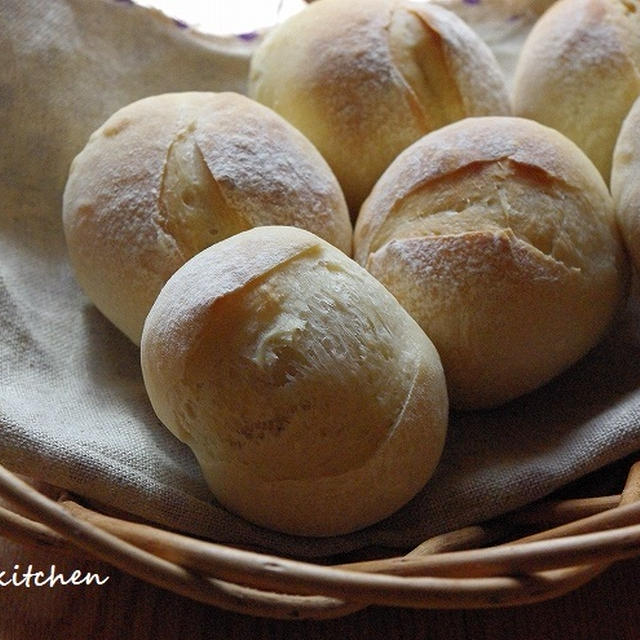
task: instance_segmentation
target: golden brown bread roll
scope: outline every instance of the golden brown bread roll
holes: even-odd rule
[[[353,216],[379,176],[400,151],[427,132],[468,115],[508,114],[510,108],[503,76],[489,47],[455,14],[430,3],[401,0],[324,0],[312,4],[274,29],[253,54],[249,78],[249,95],[277,111],[302,131],[316,146],[327,160],[342,186]]]
[[[320,238],[302,229],[282,227],[258,227],[231,237],[201,252],[176,272],[161,291],[146,320],[141,345],[141,360],[146,388],[159,419],[192,448],[215,497],[227,508],[260,525],[293,534],[320,536],[350,532],[384,518],[408,501],[429,479],[441,454],[446,429],[448,406],[444,376],[438,354],[429,339],[384,287],[351,259]]]
[[[198,251],[234,233],[263,224],[282,224],[305,227],[350,254],[352,228],[344,197],[334,175],[313,145],[280,116],[246,97],[233,93],[185,92],[148,97],[124,107],[108,119],[93,135],[73,162],[64,194],[63,222],[70,259],[78,281],[99,310],[133,341],[138,344],[144,319],[162,285],[175,270]]]
[[[623,123],[614,151],[611,178],[611,189],[614,200],[617,218],[625,244],[636,269],[640,271],[640,98],[638,98],[629,112]]]
[[[588,154],[607,182],[610,176],[612,152],[623,119],[640,91],[640,2],[636,0],[558,0],[536,23],[525,43],[516,69],[513,97],[515,115],[531,118],[558,130],[578,144]]]
[[[626,287],[625,257],[613,215],[612,199],[598,171],[579,148],[558,132],[529,120],[506,117],[469,118],[433,132],[404,151],[384,173],[362,208],[354,234],[354,257],[385,285],[409,311],[433,341],[442,358],[452,406],[459,408],[487,407],[501,404],[541,385],[573,363],[595,344],[608,326]]]

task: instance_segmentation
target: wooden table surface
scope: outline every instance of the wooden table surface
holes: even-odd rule
[[[96,573],[109,579],[102,585],[21,587],[5,586],[0,588],[0,640],[129,640],[194,640],[215,639],[236,640],[333,639],[392,640],[396,638],[442,640],[459,639],[560,640],[640,640],[640,559],[616,564],[586,585],[566,596],[538,604],[507,609],[456,611],[413,610],[374,607],[337,619],[325,621],[287,621],[251,618],[200,604],[144,583],[82,553],[57,552],[22,546],[0,539],[0,569],[8,576],[16,564],[48,572],[52,564],[59,573],[70,575],[73,570]]]

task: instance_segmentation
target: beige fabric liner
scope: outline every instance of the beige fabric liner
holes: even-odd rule
[[[89,134],[119,107],[147,95],[179,90],[244,90],[251,42],[203,37],[156,13],[127,3],[108,0],[4,0],[0,5],[0,376],[0,462],[12,469],[171,528],[227,543],[255,545],[287,555],[314,557],[372,545],[409,546],[437,533],[491,517],[541,497],[568,482],[640,449],[640,339],[635,302],[624,312],[610,336],[583,361],[543,389],[498,410],[453,416],[444,455],[435,477],[411,503],[384,522],[348,536],[313,540],[276,534],[251,525],[220,508],[210,496],[192,454],[157,421],[149,405],[141,379],[138,350],[100,315],[75,284],[67,259],[61,225],[61,196],[71,158],[82,148]],[[515,57],[540,3],[500,0],[471,3],[460,0],[442,0],[469,20],[493,47],[509,76]]]

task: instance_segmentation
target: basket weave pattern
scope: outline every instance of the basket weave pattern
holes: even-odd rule
[[[19,542],[57,548],[78,547],[121,570],[163,588],[204,603],[253,616],[288,619],[315,619],[339,617],[371,605],[450,609],[497,607],[526,604],[556,597],[577,588],[605,570],[612,562],[640,555],[640,461],[630,466],[623,491],[617,495],[545,501],[481,525],[472,526],[431,538],[404,555],[331,565],[297,561],[205,541],[87,508],[61,490],[52,498],[0,466],[0,496],[9,506],[0,507],[0,534]],[[524,528],[536,531],[523,537],[509,539],[509,533]]]

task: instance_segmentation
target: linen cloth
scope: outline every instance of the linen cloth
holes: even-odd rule
[[[640,449],[640,356],[639,313],[633,296],[609,335],[591,354],[546,387],[497,410],[452,416],[444,454],[435,476],[412,502],[383,522],[350,535],[320,539],[308,539],[274,533],[252,525],[222,509],[212,498],[191,452],[165,429],[153,414],[141,378],[138,349],[98,313],[76,285],[67,260],[61,221],[61,199],[71,159],[82,149],[90,133],[118,108],[142,96],[180,90],[244,90],[252,42],[204,36],[182,27],[158,13],[128,3],[103,0],[0,0],[0,463],[14,470],[167,527],[225,543],[254,546],[297,557],[315,557],[373,545],[410,546],[441,532],[490,518],[543,496],[571,480]],[[495,49],[509,76],[526,31],[541,9],[530,2],[501,0],[483,4],[444,0],[442,4],[461,11]]]

